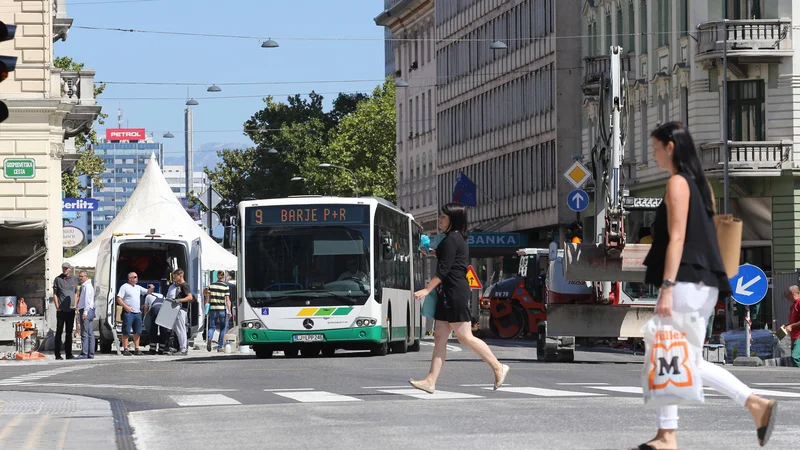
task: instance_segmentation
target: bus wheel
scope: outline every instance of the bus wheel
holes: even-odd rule
[[[376,344],[371,350],[371,354],[374,356],[385,356],[388,354],[389,350],[389,343],[387,342],[382,342],[384,343]]]
[[[273,355],[273,350],[266,348],[262,346],[255,346],[254,350],[258,359],[268,359],[272,357]]]
[[[285,349],[284,352],[285,357],[289,358],[293,358],[297,357],[298,353],[298,349],[295,347],[289,349]]]
[[[332,357],[335,355],[335,351],[336,351],[335,347],[329,346],[327,347],[323,347],[322,351],[322,355],[325,357]]]

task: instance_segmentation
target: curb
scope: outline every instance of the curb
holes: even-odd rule
[[[775,358],[767,359],[763,360],[765,366],[780,367],[795,367],[791,357],[782,357],[780,358]]]

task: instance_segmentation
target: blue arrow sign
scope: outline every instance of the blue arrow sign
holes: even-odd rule
[[[589,201],[589,197],[587,193],[583,190],[579,189],[574,190],[570,191],[567,197],[567,202],[568,206],[571,210],[576,212],[580,212],[584,210],[588,207]]]
[[[733,291],[733,296],[734,300],[743,305],[748,306],[757,304],[765,297],[768,289],[768,281],[765,272],[755,265],[745,264],[740,266],[737,275],[730,279],[730,284]]]

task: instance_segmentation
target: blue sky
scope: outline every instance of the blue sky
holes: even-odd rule
[[[97,0],[72,0],[67,3],[67,15],[75,20],[67,41],[55,43],[55,56],[68,56],[96,71],[95,81],[177,82],[212,83],[338,80],[376,80],[363,82],[234,86],[223,86],[220,93],[206,93],[207,86],[191,86],[191,94],[201,105],[194,107],[194,151],[209,143],[251,143],[241,132],[243,122],[263,107],[262,96],[270,94],[283,101],[286,94],[315,92],[326,93],[326,108],[337,92],[370,91],[384,78],[383,29],[375,25],[372,19],[382,11],[382,1],[352,0],[228,0],[223,2],[207,0],[155,0],[151,1]],[[165,146],[166,157],[183,155],[183,115],[187,86],[122,85],[110,84],[98,99],[108,117],[106,125],[94,124],[98,134],[104,136],[106,127],[116,127],[118,107],[123,109],[123,126],[143,127]],[[79,26],[271,37],[280,43],[279,49],[263,49],[258,39],[234,39],[86,30]],[[373,38],[365,41],[325,40],[294,40],[280,38]],[[248,98],[212,99],[226,96],[253,96]],[[174,139],[161,138],[167,130],[175,135]]]

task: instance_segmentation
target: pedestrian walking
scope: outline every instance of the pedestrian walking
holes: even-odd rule
[[[62,360],[61,352],[62,346],[62,333],[65,333],[64,347],[66,359],[73,359],[72,349],[73,337],[73,328],[75,321],[75,311],[77,307],[76,291],[78,284],[77,278],[71,275],[72,265],[66,261],[62,265],[62,274],[56,277],[53,284],[53,299],[56,310],[56,330],[54,346],[55,360]]]
[[[208,289],[210,306],[207,333],[207,351],[211,352],[215,328],[219,328],[218,348],[218,352],[224,352],[224,337],[227,330],[228,319],[231,315],[231,309],[230,288],[225,282],[225,272],[221,270],[217,272],[217,281],[211,284]]]
[[[181,308],[176,317],[172,329],[175,333],[179,344],[179,350],[181,355],[186,355],[188,350],[188,342],[187,319],[189,304],[195,300],[189,286],[184,279],[185,274],[183,269],[178,269],[173,272],[173,284],[169,287],[166,298],[175,300],[180,303]]]
[[[646,267],[645,283],[661,287],[655,311],[660,316],[669,317],[674,313],[686,313],[699,312],[699,320],[688,325],[696,328],[695,335],[704,336],[707,321],[718,299],[730,295],[732,290],[722,261],[713,219],[716,210],[711,189],[703,171],[694,142],[688,130],[680,122],[669,122],[658,127],[650,134],[654,158],[660,168],[669,173],[664,200],[658,208],[653,225],[653,242],[644,263]],[[777,403],[755,395],[751,389],[722,367],[701,359],[698,363],[698,370],[703,381],[749,410],[755,422],[759,445],[764,446],[768,441],[776,421]],[[673,405],[659,408],[657,419],[658,429],[656,437],[637,447],[641,450],[677,449],[676,432],[678,425],[678,407]]]
[[[495,377],[494,389],[498,389],[503,384],[510,367],[499,362],[486,343],[473,335],[471,324],[472,317],[469,306],[470,290],[466,277],[469,261],[468,246],[466,241],[468,220],[466,207],[459,203],[449,203],[443,207],[439,219],[439,227],[446,235],[436,248],[437,262],[436,274],[430,280],[425,288],[414,293],[416,300],[423,300],[432,290],[437,289],[438,298],[435,310],[434,347],[430,370],[426,378],[418,381],[410,380],[410,384],[416,388],[434,394],[435,386],[446,357],[446,346],[451,330],[455,332],[459,342],[472,350],[493,369]]]
[[[790,323],[784,326],[785,331],[790,334],[790,338],[792,343],[791,359],[796,367],[800,367],[800,289],[797,285],[793,285],[789,289],[787,296],[788,299],[793,302],[790,310],[789,319]]]
[[[95,312],[94,299],[95,291],[87,272],[82,269],[79,273],[78,279],[81,284],[80,293],[80,297],[78,303],[78,316],[80,317],[81,345],[81,350],[80,359],[93,359],[95,354],[96,341],[93,330],[93,321],[96,315]]]
[[[128,281],[120,287],[117,296],[117,303],[123,308],[122,317],[122,344],[124,357],[132,355],[128,348],[128,340],[132,333],[135,351],[134,355],[142,355],[139,346],[142,327],[141,300],[141,296],[151,294],[154,290],[154,285],[150,284],[147,289],[137,284],[138,280],[138,276],[136,272],[130,272],[128,275]]]

